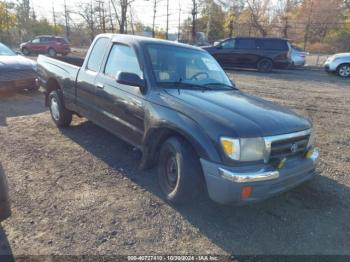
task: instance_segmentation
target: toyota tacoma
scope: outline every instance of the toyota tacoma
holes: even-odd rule
[[[85,59],[66,57],[56,59],[44,56],[38,57],[38,84],[45,90],[46,104],[50,109],[53,121],[60,128],[69,127],[73,114],[83,116],[139,149],[142,153],[140,168],[147,169],[157,166],[160,187],[167,200],[174,203],[188,202],[195,197],[205,188],[212,200],[224,204],[247,204],[260,201],[290,189],[314,177],[319,151],[315,146],[312,124],[307,120],[283,107],[256,97],[246,94],[238,89],[211,55],[202,49],[178,43],[126,35],[103,34],[96,37],[89,50]]]

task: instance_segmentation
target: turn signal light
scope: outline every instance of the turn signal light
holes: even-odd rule
[[[243,199],[247,199],[251,196],[253,189],[251,186],[246,186],[248,187],[243,187],[242,190],[241,194],[242,198]]]

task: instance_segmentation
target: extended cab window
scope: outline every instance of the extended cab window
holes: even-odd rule
[[[105,74],[111,77],[116,77],[119,72],[124,72],[137,74],[140,78],[144,78],[135,52],[131,47],[124,45],[118,44],[114,44],[109,55],[106,65],[105,70]]]
[[[87,69],[91,70],[92,71],[98,72],[101,64],[104,57],[105,52],[109,42],[109,39],[107,38],[102,38],[98,39],[93,48],[90,54],[89,61],[88,59]]]

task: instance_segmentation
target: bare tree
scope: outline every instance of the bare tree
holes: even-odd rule
[[[280,26],[279,26],[281,33],[284,38],[288,38],[289,34],[289,29],[292,27],[290,21],[290,14],[293,8],[294,6],[295,8],[296,1],[294,0],[280,0],[277,4],[277,17],[279,20],[279,22]]]
[[[90,35],[90,40],[92,41],[94,38],[96,34],[96,23],[95,10],[92,0],[91,2],[85,3],[81,3],[78,8],[80,10],[76,12],[76,13],[82,17],[85,21],[87,23]]]
[[[65,29],[66,37],[68,40],[70,36],[70,32],[69,17],[69,12],[66,2],[66,0],[64,0],[64,13],[65,25]]]
[[[122,34],[127,33],[127,19],[128,9],[135,0],[111,0],[112,6],[114,10],[119,26],[119,32]]]
[[[268,20],[267,22],[268,16],[268,15],[270,0],[247,0],[247,5],[250,11],[252,24],[264,38],[268,35],[267,26]]]
[[[27,38],[27,39],[32,37],[32,35],[30,35],[30,29],[29,31],[30,25],[30,13],[31,9],[29,0],[18,0],[16,7],[17,26],[18,30],[19,38],[20,41],[23,41],[23,38]]]

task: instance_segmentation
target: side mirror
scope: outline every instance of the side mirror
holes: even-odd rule
[[[116,78],[117,83],[125,85],[134,86],[135,86],[139,87],[141,92],[143,93],[146,87],[146,85],[145,81],[140,78],[137,74],[124,72],[119,72]]]

